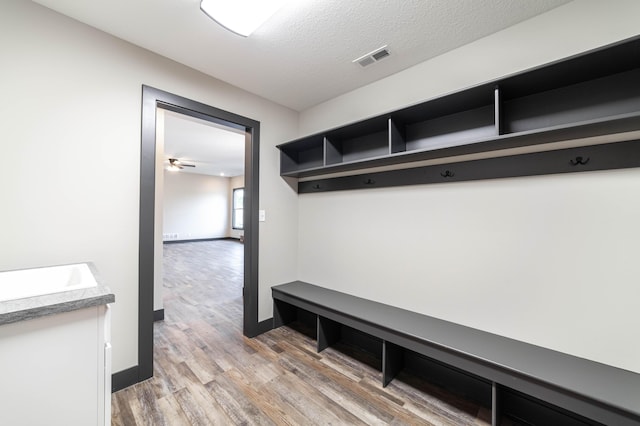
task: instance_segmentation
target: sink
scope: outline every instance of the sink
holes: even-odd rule
[[[0,301],[6,301],[50,294],[93,287],[98,285],[88,265],[84,263],[76,264],[44,267],[38,268],[8,271],[0,272]]]

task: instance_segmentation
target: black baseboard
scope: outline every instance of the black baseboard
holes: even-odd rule
[[[138,365],[112,374],[112,393],[133,385],[139,382],[139,370]]]
[[[164,320],[165,316],[164,313],[164,309],[160,309],[158,310],[154,310],[154,313],[153,318],[154,322]]]
[[[239,238],[227,237],[220,237],[218,238],[213,238],[195,239],[191,239],[173,240],[163,241],[163,244],[190,243],[188,242],[200,242],[211,241],[228,240],[239,241]]]
[[[265,320],[258,323],[258,334],[260,334],[264,333],[273,329],[273,318],[270,318]]]

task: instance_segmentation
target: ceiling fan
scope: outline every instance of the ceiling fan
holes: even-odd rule
[[[172,171],[176,171],[184,168],[185,167],[197,167],[193,164],[189,164],[183,163],[179,160],[174,158],[169,158],[169,167],[168,169]]]

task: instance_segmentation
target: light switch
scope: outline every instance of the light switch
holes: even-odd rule
[[[266,214],[265,210],[259,210],[259,221],[261,222],[265,222],[266,220]]]

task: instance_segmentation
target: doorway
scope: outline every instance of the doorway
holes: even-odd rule
[[[158,108],[239,130],[245,132],[245,181],[243,218],[244,224],[244,244],[243,335],[253,337],[259,334],[258,315],[258,228],[259,152],[259,122],[242,116],[147,86],[142,86],[142,110],[140,188],[139,257],[138,366],[130,376],[128,385],[151,378],[153,374],[154,273],[156,156],[156,112]]]

